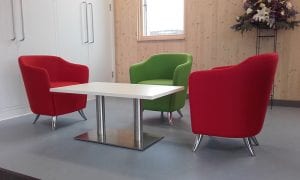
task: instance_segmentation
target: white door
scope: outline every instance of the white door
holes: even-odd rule
[[[0,72],[0,108],[0,119],[4,119],[18,114],[23,113],[24,108],[27,102],[22,81],[21,78],[17,59],[18,55],[17,47],[16,42],[16,28],[14,15],[14,11],[16,11],[16,4],[11,0],[2,0],[0,8],[0,57],[1,61]],[[22,112],[18,111],[21,110]]]
[[[87,21],[87,3],[82,0],[56,0],[56,7],[57,15],[56,13],[57,25],[57,35],[58,39],[57,43],[58,51],[58,55],[68,60],[73,62],[88,65],[89,63],[88,56],[88,52]]]
[[[40,54],[51,55],[57,55],[56,48],[55,29],[55,5],[54,0],[14,0],[18,2],[16,8],[16,26],[17,39],[19,55],[36,55]]]
[[[91,81],[99,81],[112,82],[113,80],[112,74],[114,67],[114,40],[113,17],[113,13],[112,8],[110,0],[88,0],[88,17],[89,23],[88,21],[89,29],[88,33],[89,39],[89,52],[91,75],[90,77]]]

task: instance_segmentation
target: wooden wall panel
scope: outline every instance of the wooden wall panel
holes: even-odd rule
[[[194,59],[193,66],[193,70],[201,70],[213,67],[234,64],[238,63],[250,56],[255,54],[255,40],[256,32],[254,31],[241,34],[230,29],[230,26],[235,23],[235,17],[243,13],[242,4],[242,0],[214,0],[210,1],[204,0],[186,0],[186,38],[183,40],[157,41],[137,41],[138,0],[115,0],[116,63],[116,73],[118,82],[129,82],[129,75],[128,71],[131,64],[138,62],[154,54],[162,52],[188,52],[192,54]],[[282,30],[278,32],[278,52],[280,56],[280,61],[276,77],[275,88],[275,98],[283,100],[300,100],[300,53],[298,45],[300,41],[300,28],[288,31]],[[264,40],[262,52],[268,52],[272,50],[272,40]],[[298,10],[300,10],[300,1],[293,1]]]

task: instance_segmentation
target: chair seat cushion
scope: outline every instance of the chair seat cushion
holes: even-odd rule
[[[143,84],[158,85],[173,85],[173,80],[167,79],[154,79],[152,80],[148,80],[139,82],[138,84]]]
[[[52,81],[54,82],[50,82],[50,87],[52,88],[66,86],[80,84],[79,82],[65,81]]]

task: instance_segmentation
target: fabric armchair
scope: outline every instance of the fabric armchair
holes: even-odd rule
[[[182,117],[182,114],[180,110],[185,104],[186,94],[187,90],[188,78],[191,70],[192,62],[192,57],[190,54],[179,53],[175,54],[159,54],[152,56],[148,59],[136,64],[132,65],[129,70],[131,83],[140,84],[166,85],[183,86],[185,87],[184,91],[171,95],[160,98],[156,100],[143,100],[143,107],[145,110],[160,111],[163,115],[163,112],[168,112],[168,119],[170,124],[173,124],[172,112],[178,111]]]
[[[251,154],[254,155],[254,152],[251,146],[251,142],[258,145],[257,139],[255,137],[262,129],[271,91],[278,60],[278,54],[263,54],[265,55],[254,56],[237,65],[223,68],[215,68],[211,70],[193,72],[189,79],[189,89],[190,107],[192,131],[197,134],[194,147],[195,152],[204,135],[225,137],[230,138],[243,138]]]
[[[76,111],[80,111],[79,112],[85,120],[86,118],[82,110],[86,107],[87,95],[79,95],[59,93],[53,93],[49,91],[50,88],[63,86],[72,85],[83,83],[88,83],[89,73],[88,67],[81,65],[70,63],[58,57],[52,56],[21,56],[19,59],[19,64],[21,71],[30,107],[33,113],[37,114],[34,124],[38,119],[40,115],[45,115],[52,116],[52,127],[54,130],[57,116],[69,113]]]

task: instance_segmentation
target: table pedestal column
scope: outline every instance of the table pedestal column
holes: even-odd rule
[[[137,150],[142,151],[149,147],[153,144],[162,139],[164,137],[149,134],[143,132],[143,116],[142,99],[133,99],[134,126],[133,129],[135,130],[121,129],[116,129],[110,130],[106,133],[105,120],[105,103],[104,96],[100,96],[96,95],[96,115],[97,129],[87,132],[75,137],[76,140],[86,141],[95,143],[108,145]]]

